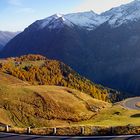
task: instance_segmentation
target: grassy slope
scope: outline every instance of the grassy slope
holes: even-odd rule
[[[117,104],[113,106],[110,104],[91,98],[91,96],[75,90],[63,87],[51,86],[32,86],[13,77],[2,73],[0,73],[0,113],[0,123],[9,124],[15,126],[23,127],[28,126],[34,126],[38,127],[45,126],[52,126],[83,125],[101,125],[105,126],[125,125],[129,124],[140,125],[139,116],[140,118],[140,111],[130,110],[125,109]],[[101,111],[96,112],[98,108]]]
[[[63,87],[49,86],[30,86],[19,80],[11,76],[3,74],[0,73],[0,77],[3,77],[3,81],[0,81],[0,116],[0,122],[5,124],[9,124],[15,126],[23,127],[28,126],[33,126],[35,125],[36,127],[43,126],[51,126],[68,125],[69,123],[78,122],[80,121],[89,119],[93,117],[96,113],[96,109],[100,109],[110,105],[110,104],[94,99],[90,96],[79,91]],[[15,85],[11,85],[11,82],[15,83]],[[7,85],[7,83],[8,78],[9,79],[8,83]]]
[[[29,85],[29,83],[25,82],[14,77],[4,73],[0,72],[0,84],[14,85]]]
[[[123,126],[130,124],[138,126],[140,126],[140,111],[134,110],[129,110],[122,107],[121,105],[118,104],[114,105],[112,107],[106,108],[99,113],[95,118],[96,119],[84,121],[77,124],[84,125],[94,125],[101,126],[99,125],[104,126],[120,126],[125,125]]]

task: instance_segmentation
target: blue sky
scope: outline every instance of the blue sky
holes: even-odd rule
[[[23,30],[26,27],[36,20],[41,19],[56,13],[60,13],[64,14],[73,12],[86,11],[92,10],[98,13],[100,13],[113,7],[118,6],[125,3],[131,2],[133,0],[0,0],[0,20],[1,18],[0,26],[0,30],[15,31]]]

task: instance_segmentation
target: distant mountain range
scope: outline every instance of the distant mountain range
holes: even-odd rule
[[[114,8],[99,15],[92,11],[80,13],[67,14],[67,15],[56,14],[47,18],[37,21],[32,24],[8,43],[3,50],[0,55],[1,57],[18,56],[31,53],[36,54],[40,54],[45,55],[51,58],[60,60],[69,65],[74,69],[91,80],[109,87],[118,89],[119,90],[132,93],[134,95],[139,95],[140,85],[140,44],[140,0],[136,0],[131,3]]]
[[[19,33],[21,32],[12,32],[4,31],[0,31],[0,50],[2,50],[5,45],[13,38]]]

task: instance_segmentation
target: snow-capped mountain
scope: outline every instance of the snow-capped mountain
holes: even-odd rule
[[[71,27],[78,26],[84,28],[88,30],[93,30],[105,21],[105,19],[99,15],[93,12],[94,11],[90,11],[88,12],[83,12],[75,13],[64,15],[60,14],[56,14],[41,20],[36,21],[35,24],[37,25],[37,29],[45,29],[43,28],[56,29],[63,28],[64,26],[65,25]]]
[[[92,11],[75,13],[67,14],[66,15],[60,14],[56,14],[41,20],[39,20],[34,23],[35,27],[34,29],[38,30],[47,28],[50,29],[60,29],[64,27],[64,26],[68,26],[72,28],[76,26],[83,28],[90,31],[95,29],[101,25],[102,24],[106,22],[114,28],[119,26],[123,24],[126,24],[130,22],[136,21],[140,19],[140,0],[136,0],[128,4],[119,6],[120,7],[112,8],[112,9],[101,14],[100,15],[95,13]]]
[[[26,54],[40,54],[45,55],[50,58],[55,59],[62,61],[70,66],[81,74],[90,79],[109,87],[117,89],[125,92],[129,92],[139,96],[140,86],[140,52],[140,0],[136,0],[131,3],[114,8],[99,15],[91,11],[87,12],[69,14],[65,15],[60,14],[56,14],[44,19],[36,21],[27,28],[8,43],[0,54],[0,57],[18,56]]]
[[[117,27],[123,24],[127,24],[127,23],[135,21],[140,20],[140,0],[136,0],[132,2],[131,3],[119,6],[120,7],[112,8],[112,9],[101,14],[101,16],[103,16],[109,24],[113,27]]]
[[[71,27],[77,26],[89,30],[93,30],[100,26],[102,24],[106,22],[114,28],[119,26],[123,24],[127,24],[129,22],[140,20],[140,0],[136,0],[128,4],[122,5],[118,7],[110,9],[110,10],[105,12],[101,14],[100,15],[95,13],[92,11],[75,13],[67,14],[66,15],[60,14],[56,14],[41,20],[36,21],[37,29],[45,29],[43,28],[56,29],[63,28],[64,26],[65,25]]]

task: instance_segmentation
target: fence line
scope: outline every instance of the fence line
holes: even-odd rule
[[[48,135],[119,135],[136,134],[140,134],[140,126],[134,126],[130,125],[124,126],[117,126],[109,127],[93,126],[80,126],[64,127],[55,127],[49,128],[51,127],[37,128],[33,128],[29,127],[25,128],[17,128],[11,127],[7,125],[0,127],[0,131],[15,133],[33,134]],[[1,129],[2,128],[4,129]]]

